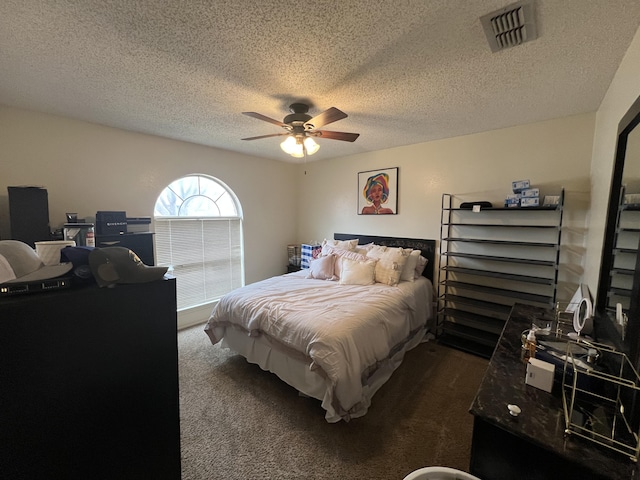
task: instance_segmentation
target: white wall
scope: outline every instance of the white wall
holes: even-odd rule
[[[509,191],[511,180],[528,179],[545,194],[556,194],[561,186],[566,190],[565,229],[563,233],[564,262],[569,267],[561,297],[566,296],[575,282],[586,281],[594,294],[596,290],[618,121],[640,93],[640,29],[625,57],[597,114],[586,114],[500,130],[301,165],[273,161],[202,146],[109,128],[69,119],[0,106],[0,238],[8,236],[8,211],[6,185],[43,185],[49,190],[51,226],[61,226],[66,210],[91,218],[97,210],[125,210],[131,216],[149,216],[159,192],[172,180],[189,173],[211,174],[231,186],[243,205],[247,284],[283,272],[286,261],[286,244],[328,238],[335,232],[388,235],[439,239],[441,195],[446,192],[499,203]],[[357,215],[357,172],[399,166],[399,215],[377,217]]]
[[[589,174],[595,114],[585,114],[555,120],[341,158],[300,166],[300,209],[298,240],[304,242],[331,237],[334,232],[440,239],[441,196],[444,192],[460,195],[472,200],[487,200],[500,206],[510,192],[512,180],[527,179],[545,195],[557,195],[564,186],[566,201],[564,224],[570,226],[563,235],[563,263],[571,267],[561,280],[564,285],[558,296],[571,296],[582,274],[590,180]],[[397,215],[374,216],[357,214],[357,172],[399,166],[399,202]]]
[[[295,241],[296,190],[294,185],[297,172],[295,165],[153,136],[125,131],[60,117],[0,106],[0,238],[9,238],[7,186],[22,185],[39,185],[48,189],[51,228],[63,226],[66,212],[77,212],[81,218],[93,219],[98,210],[125,210],[129,216],[152,216],[155,202],[162,189],[175,179],[187,174],[196,173],[211,175],[221,180],[233,190],[241,202],[244,215],[244,233],[246,284],[286,272],[286,245]]]
[[[615,157],[618,124],[631,105],[640,95],[640,28],[625,55],[596,115],[596,121],[591,169],[592,196],[585,267],[585,280],[594,296],[597,291],[599,273],[610,187]]]

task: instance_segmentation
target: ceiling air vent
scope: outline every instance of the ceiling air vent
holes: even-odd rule
[[[519,45],[537,38],[537,34],[534,13],[534,7],[533,0],[525,0],[510,5],[502,9],[483,16],[480,19],[492,51],[495,52]]]

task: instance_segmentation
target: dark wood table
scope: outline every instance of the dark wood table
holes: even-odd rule
[[[470,473],[484,480],[513,479],[525,480],[570,479],[590,480],[605,479],[640,479],[638,467],[629,457],[585,439],[565,434],[565,421],[560,387],[549,393],[525,384],[526,366],[520,359],[521,333],[542,318],[553,319],[553,313],[549,310],[517,303],[513,308],[489,364],[470,411],[474,416],[474,424],[470,468]],[[507,404],[517,404],[523,412],[516,417],[509,414]]]

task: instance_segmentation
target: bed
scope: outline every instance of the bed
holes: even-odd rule
[[[214,308],[204,330],[212,342],[233,350],[264,369],[273,373],[304,395],[318,399],[326,412],[325,419],[331,423],[348,420],[366,415],[373,396],[399,366],[407,352],[426,339],[429,331],[434,331],[433,295],[434,240],[343,234],[335,234],[333,240],[323,242],[323,254],[311,268],[267,279],[235,290],[224,296]],[[426,262],[423,270],[409,273],[409,262],[401,261],[402,277],[397,283],[383,276],[391,258],[407,257],[421,257],[417,267]],[[370,273],[372,267],[376,282],[366,286],[360,279],[363,271]],[[328,265],[333,261],[333,277],[322,277],[319,264]],[[346,246],[356,245],[352,255]],[[366,260],[356,256],[364,253]]]

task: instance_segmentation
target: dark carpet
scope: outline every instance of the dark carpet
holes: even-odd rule
[[[364,417],[335,424],[326,423],[319,400],[303,397],[274,375],[246,362],[241,356],[211,343],[200,325],[179,332],[179,355],[181,422],[182,476],[184,480],[242,479],[344,479],[401,480],[409,473],[421,467],[438,465],[468,471],[473,417],[468,411],[487,365],[487,360],[440,345],[433,341],[421,344],[407,354],[402,365],[374,397],[369,411]]]

